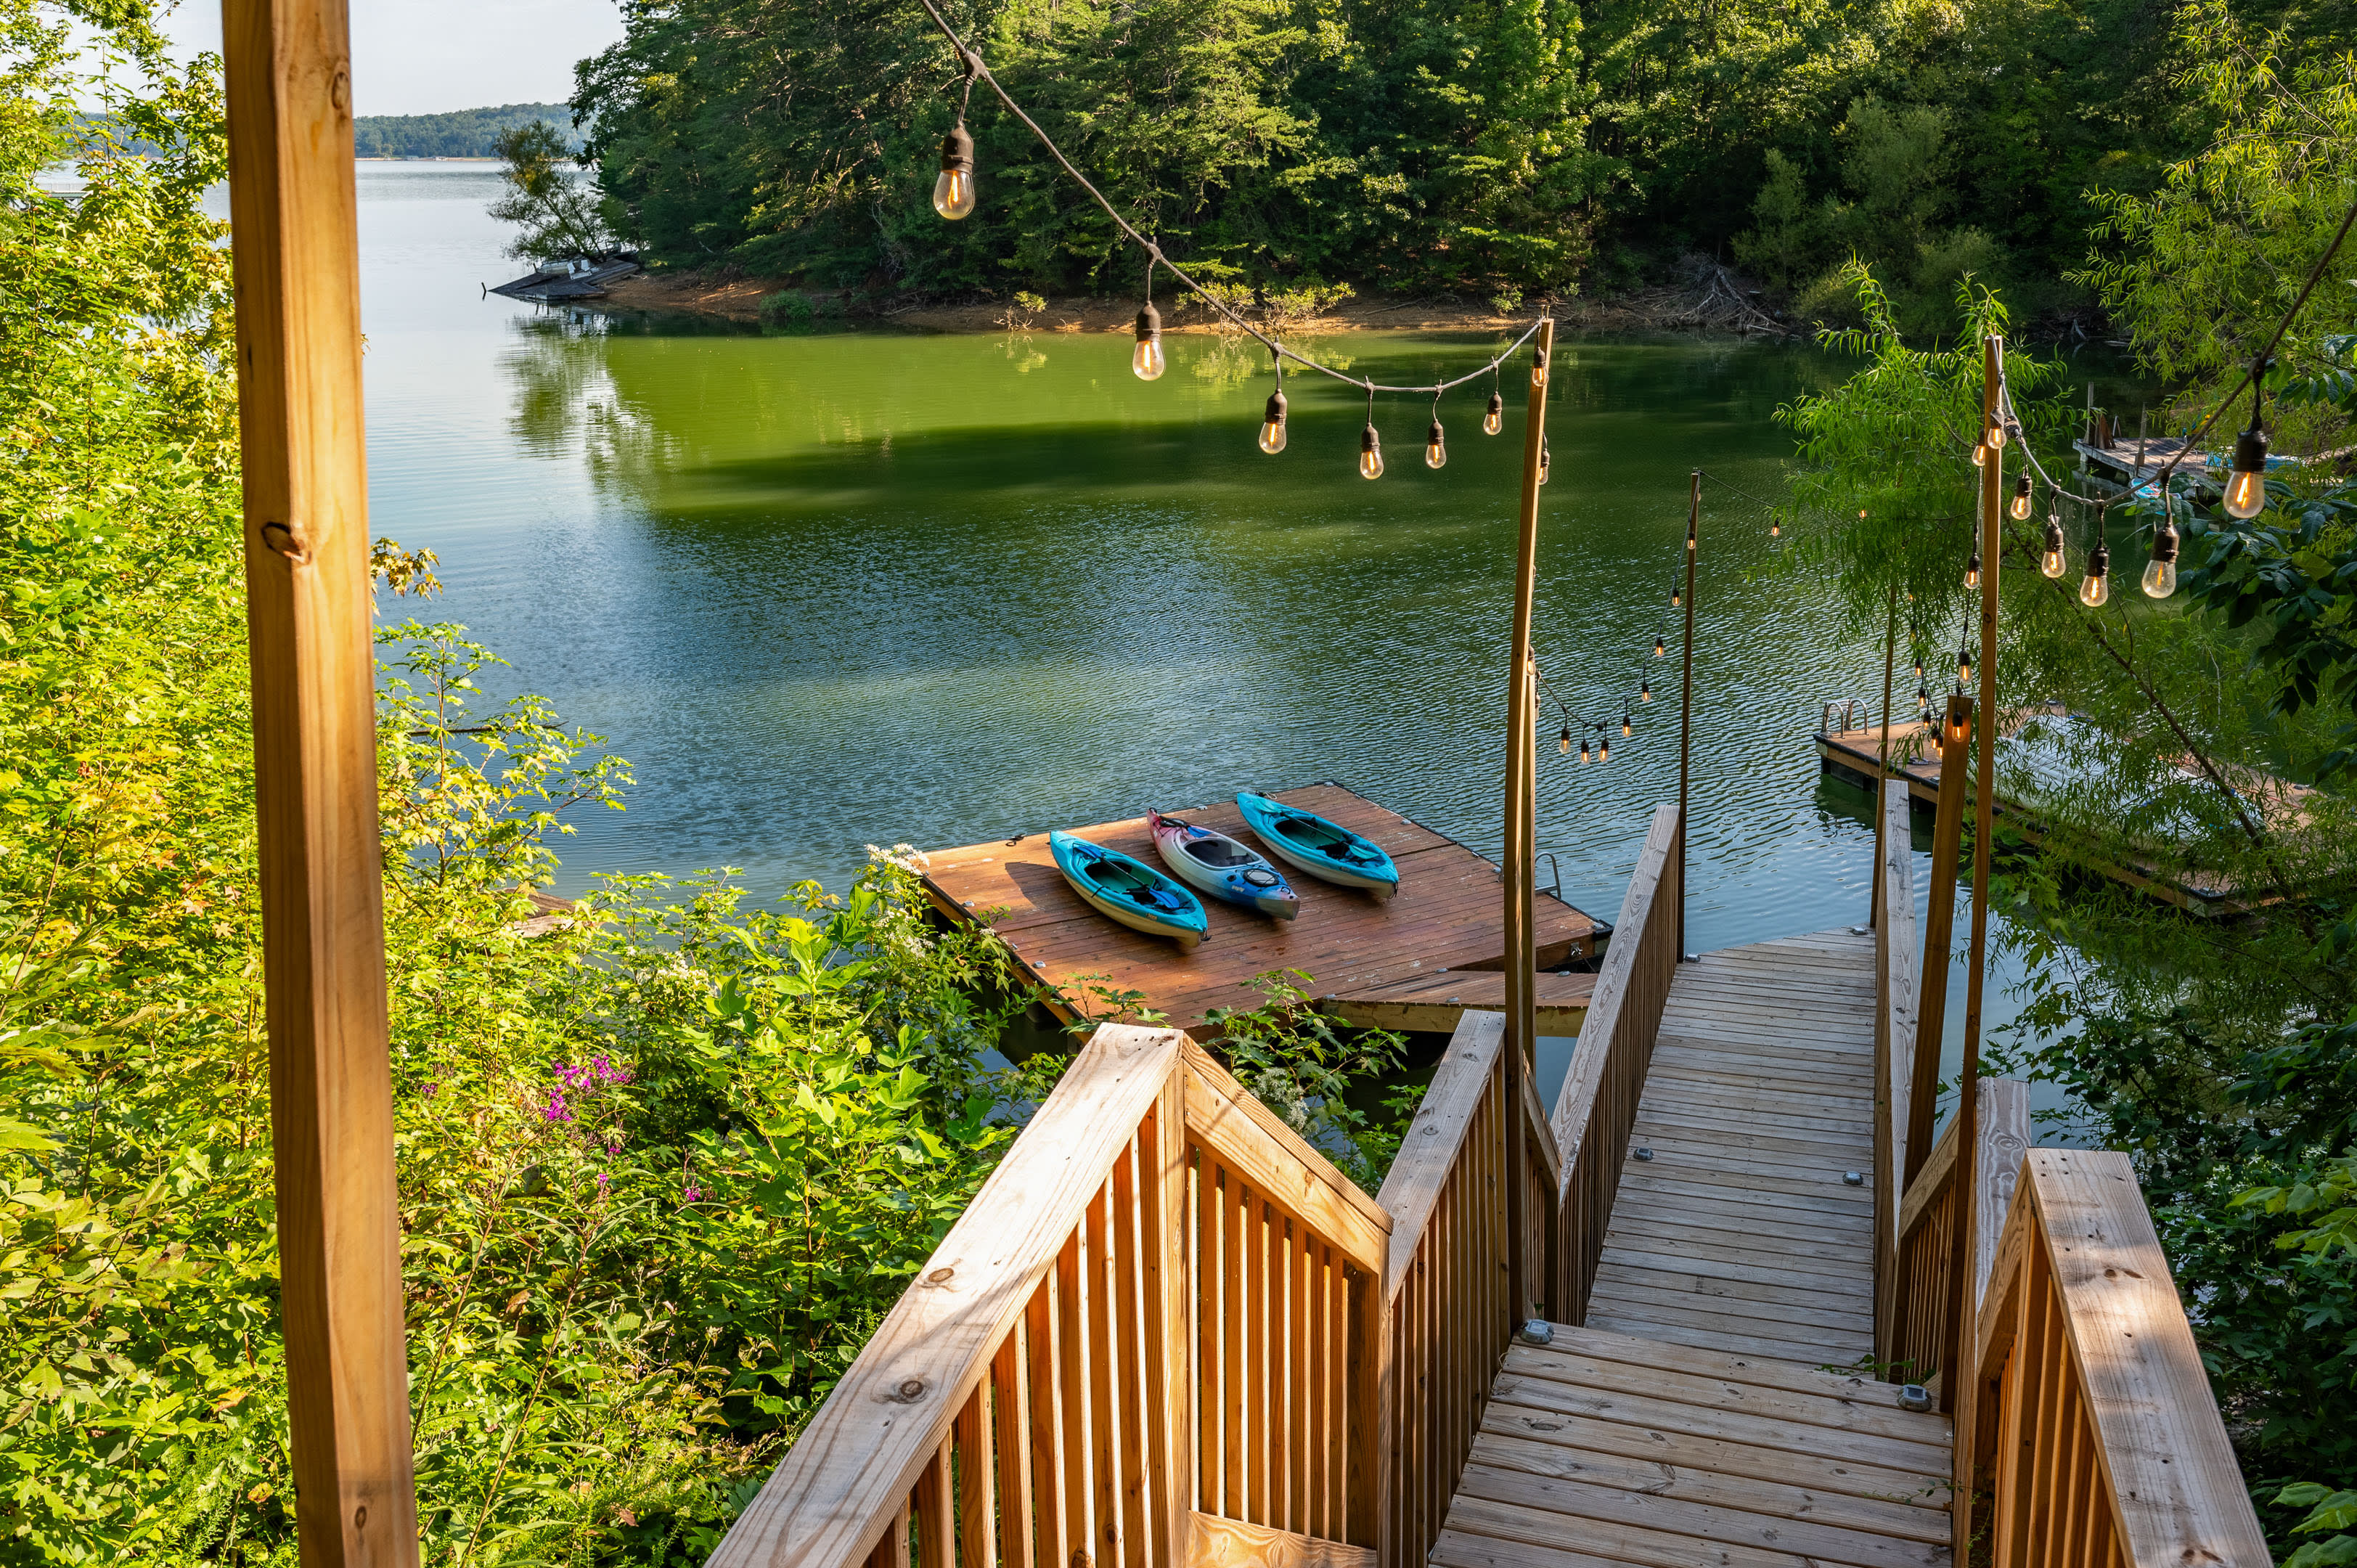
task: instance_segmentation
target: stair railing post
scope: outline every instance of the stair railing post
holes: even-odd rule
[[[1674,930],[1675,950],[1673,961],[1682,961],[1686,951],[1685,878],[1693,700],[1692,696],[1695,621],[1695,596],[1698,545],[1698,524],[1702,471],[1697,468],[1691,474],[1689,526],[1684,553],[1684,634],[1682,659],[1681,716],[1677,840],[1678,888]]]
[[[1885,852],[1885,813],[1882,810],[1882,789],[1889,775],[1889,750],[1895,666],[1898,591],[1895,581],[1889,591],[1886,641],[1886,660],[1878,767],[1873,796],[1875,810],[1875,873],[1870,892],[1869,925],[1878,931],[1882,927],[1883,876],[1881,873]]]

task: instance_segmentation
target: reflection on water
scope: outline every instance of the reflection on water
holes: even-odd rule
[[[1391,472],[1372,484],[1354,473],[1362,392],[1294,374],[1289,450],[1271,459],[1254,446],[1270,367],[1254,345],[1174,335],[1171,373],[1149,386],[1128,374],[1126,334],[771,336],[707,321],[543,312],[465,288],[505,276],[486,169],[364,166],[361,175],[374,528],[442,556],[448,613],[513,663],[508,674],[632,758],[640,783],[627,815],[598,814],[565,844],[568,885],[598,871],[742,866],[759,889],[813,875],[840,882],[873,843],[942,847],[1331,778],[1494,855],[1500,842],[1502,701],[1520,423],[1481,436],[1482,382],[1443,402],[1451,461],[1436,473],[1418,460],[1429,399],[1378,399]],[[1652,807],[1676,791],[1675,629],[1667,597],[1684,531],[1687,473],[1697,465],[1756,495],[1774,492],[1788,444],[1773,408],[1842,372],[1810,348],[1673,338],[1569,341],[1557,353],[1536,632],[1546,681],[1577,711],[1614,717],[1649,674],[1658,694],[1601,767],[1543,753],[1541,832],[1573,903],[1612,918]],[[1821,783],[1810,736],[1823,701],[1879,693],[1879,646],[1844,633],[1807,578],[1772,571],[1775,543],[1708,489],[1697,615],[1689,945],[1712,948],[1863,919],[1872,832],[1862,802]],[[1462,373],[1499,338],[1356,335],[1311,345],[1353,375],[1403,383]]]

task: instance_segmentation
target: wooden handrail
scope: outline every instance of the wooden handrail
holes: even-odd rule
[[[816,1568],[1167,1568],[1254,1559],[1322,1568],[1371,1568],[1381,1525],[1377,1444],[1385,1352],[1382,1287],[1393,1226],[1383,1211],[1181,1033],[1105,1025],[1096,1032],[709,1561]]]
[[[1544,1243],[1535,1223],[1517,1241],[1508,1195],[1518,1170],[1529,1187],[1523,1212],[1534,1218],[1549,1213],[1555,1190],[1553,1137],[1540,1115],[1526,1060],[1505,1046],[1508,1021],[1502,1014],[1468,1013],[1463,1015],[1385,1180],[1380,1200],[1394,1220],[1386,1283],[1390,1383],[1383,1435],[1386,1502],[1383,1563],[1423,1563],[1437,1541],[1486,1406],[1490,1389],[1520,1313],[1515,1289],[1517,1251]],[[1515,1138],[1523,1144],[1521,1165],[1510,1158]]]
[[[1877,872],[1875,1076],[1873,1252],[1877,1356],[1889,1361],[1897,1271],[1898,1226],[1905,1195],[1906,1138],[1910,1123],[1920,958],[1912,886],[1911,799],[1906,779],[1883,781],[1883,853]]]
[[[1682,956],[1675,949],[1683,895],[1676,849],[1681,824],[1676,805],[1658,806],[1629,887],[1571,1066],[1550,1120],[1561,1169],[1552,1211],[1555,1232],[1549,1242],[1549,1312],[1566,1323],[1582,1323],[1669,988]]]
[[[1970,1540],[1975,1482],[1992,1498],[1992,1568],[2057,1564],[2099,1568],[2265,1568],[2271,1559],[2128,1157],[2113,1152],[2036,1148],[2018,1163],[2019,1189],[1996,1251],[1977,1333],[1971,1395],[1958,1411],[1958,1541]]]
[[[1957,1119],[1952,1117],[1900,1205],[1896,1223],[1890,1310],[1878,1320],[1878,1354],[1900,1380],[1933,1384],[1940,1374],[1949,1315],[1965,1304],[1950,1271],[1958,1147]],[[1998,1235],[2011,1207],[2015,1176],[2030,1133],[2028,1087],[2018,1080],[1986,1079],[1979,1082],[1980,1158],[1977,1163],[1978,1200],[1974,1206],[1976,1231],[1974,1304],[1985,1290]]]

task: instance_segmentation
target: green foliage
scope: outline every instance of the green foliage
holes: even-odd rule
[[[2187,404],[2214,402],[2222,377],[2239,374],[2270,335],[2357,196],[2357,60],[2341,39],[2323,48],[2304,42],[2296,29],[2256,27],[2218,0],[2190,0],[2177,13],[2172,42],[2184,57],[2183,80],[2210,133],[2192,155],[2171,165],[2158,190],[2108,195],[2100,236],[2112,245],[2083,275],[2126,328],[2140,360],[2169,381],[2184,386]],[[2334,279],[2279,349],[2289,364],[2311,369],[2321,339],[2345,328],[2352,302]]]
[[[1254,977],[1265,1000],[1254,1009],[1213,1009],[1205,1021],[1215,1028],[1211,1047],[1248,1090],[1329,1156],[1370,1196],[1376,1196],[1423,1094],[1420,1086],[1387,1090],[1372,1112],[1354,1098],[1362,1086],[1397,1076],[1405,1042],[1403,1036],[1384,1030],[1343,1028],[1318,1008],[1308,973],[1286,969]]]
[[[362,158],[488,158],[500,156],[495,143],[501,133],[536,122],[548,124],[564,141],[567,151],[578,151],[582,138],[570,128],[570,110],[564,103],[517,103],[431,114],[361,116],[354,121],[356,156]]]
[[[113,63],[103,115],[83,113],[72,33],[21,3],[0,8],[9,78],[0,117],[0,1560],[16,1563],[293,1561],[261,972],[226,254],[199,198],[222,173],[215,63],[178,70],[137,11],[80,17]],[[617,805],[628,772],[534,699],[486,705],[479,680],[489,656],[453,628],[406,623],[388,630],[380,731],[387,970],[418,1486],[428,1560],[447,1563],[698,1561],[1005,1144],[987,996],[1003,958],[986,940],[930,935],[909,873],[884,859],[840,899],[804,886],[776,908],[753,908],[726,876],[621,881],[530,925],[569,817]],[[389,596],[431,589],[433,560],[380,541],[375,562]],[[34,176],[62,158],[78,164],[80,197],[46,195]]]
[[[564,134],[546,120],[532,119],[495,134],[494,153],[506,163],[501,175],[508,189],[488,207],[491,218],[521,226],[506,254],[542,263],[574,257],[600,258],[611,246],[595,189],[568,167],[576,161]]]

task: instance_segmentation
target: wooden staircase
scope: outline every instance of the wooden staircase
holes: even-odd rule
[[[1937,1027],[1919,1021],[1905,790],[1886,791],[1878,929],[1793,938],[1682,961],[1680,822],[1665,805],[1649,832],[1564,1086],[1547,1109],[1500,1013],[1465,1014],[1381,1189],[1371,1199],[1193,1042],[1172,1030],[1100,1027],[708,1562],[723,1568],[1950,1568],[1953,1541],[1986,1540],[1993,1568],[2267,1568],[2268,1553],[2128,1159],[2115,1153],[2029,1148],[2022,1086],[1981,1082],[1977,1136],[1928,1142]],[[1910,1411],[1868,1369],[1904,1365],[1940,1412]]]
[[[1552,1324],[1547,1346],[1519,1344],[1507,1351],[1431,1561],[1449,1568],[1586,1568],[1592,1564],[1733,1568],[1923,1568],[1950,1562],[1951,1420],[1899,1407],[1896,1386],[1852,1370],[1873,1352],[1873,1162],[1875,953],[1872,938],[1843,930],[1724,950],[1679,967],[1671,981],[1582,1327]]]

